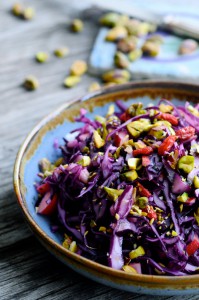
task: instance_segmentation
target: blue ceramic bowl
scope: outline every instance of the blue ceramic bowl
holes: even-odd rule
[[[146,81],[116,86],[93,93],[79,99],[66,104],[42,120],[30,133],[26,138],[20,149],[16,159],[14,171],[14,188],[17,196],[18,202],[31,229],[46,248],[61,261],[76,271],[90,278],[99,282],[110,286],[128,291],[139,293],[165,295],[171,295],[195,293],[199,293],[199,275],[195,275],[179,277],[142,275],[143,274],[130,274],[125,272],[112,269],[87,259],[69,251],[62,246],[62,241],[63,237],[58,233],[52,233],[48,218],[40,215],[35,212],[35,203],[37,199],[34,183],[38,180],[37,175],[38,171],[38,163],[44,156],[53,162],[60,154],[60,150],[53,147],[54,140],[57,139],[60,145],[63,143],[63,137],[73,129],[81,124],[73,122],[73,118],[79,114],[80,108],[86,108],[89,112],[89,118],[93,119],[96,114],[101,115],[106,114],[109,105],[118,99],[126,101],[129,104],[134,102],[155,103],[162,97],[169,99],[178,104],[183,101],[199,102],[199,86],[189,84],[166,82]]]

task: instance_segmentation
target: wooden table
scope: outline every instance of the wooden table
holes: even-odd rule
[[[29,230],[23,218],[14,194],[12,182],[13,164],[20,145],[29,131],[43,117],[57,107],[72,98],[85,93],[90,83],[96,80],[87,75],[83,76],[82,82],[76,87],[70,90],[64,88],[62,84],[72,62],[78,59],[87,59],[98,29],[91,21],[86,21],[84,31],[78,35],[69,32],[68,25],[73,17],[78,17],[78,6],[73,5],[73,1],[69,1],[59,0],[42,1],[38,0],[24,2],[35,6],[36,14],[35,19],[31,21],[24,21],[10,15],[10,9],[14,1],[1,1],[0,14],[0,142],[0,267],[0,299],[26,299],[30,300],[37,299],[118,299],[151,299],[151,297],[132,294],[117,290],[98,284],[79,275],[63,265],[49,254],[40,244]],[[37,91],[27,93],[21,85],[25,77],[32,73],[39,79],[40,87]],[[61,59],[54,57],[52,53],[54,49],[61,46],[69,46],[70,54],[67,58]],[[38,51],[47,51],[52,54],[48,62],[42,65],[35,62],[34,57]],[[185,297],[158,297],[155,299],[198,299],[198,296],[187,296]]]

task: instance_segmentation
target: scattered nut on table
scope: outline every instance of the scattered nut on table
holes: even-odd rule
[[[37,53],[35,59],[36,57],[37,62],[41,63],[45,63],[49,58],[49,57],[48,53],[44,52],[39,52]]]
[[[193,53],[198,48],[198,44],[195,40],[191,39],[187,39],[183,41],[180,46],[179,49],[178,53],[181,55],[184,55]]]
[[[64,86],[68,88],[70,88],[76,85],[81,81],[81,77],[73,75],[69,75],[71,76],[66,77],[64,81]]]
[[[81,32],[83,30],[84,26],[83,22],[81,21],[83,20],[78,19],[74,19],[72,22],[70,27],[73,32]]]
[[[62,48],[58,48],[54,50],[54,55],[60,58],[66,57],[69,53],[69,49],[66,47],[60,47]]]
[[[24,82],[24,86],[26,89],[31,91],[32,90],[36,90],[39,86],[39,82],[37,78],[35,76],[31,75],[27,77]]]
[[[85,61],[81,60],[76,60],[78,61],[75,61],[72,65],[70,69],[70,73],[71,75],[80,76],[84,74],[87,70],[88,66],[87,68],[87,63]]]
[[[120,69],[115,69],[104,73],[102,76],[103,81],[105,82],[114,83],[118,84],[127,82],[129,81],[131,76],[129,71]]]

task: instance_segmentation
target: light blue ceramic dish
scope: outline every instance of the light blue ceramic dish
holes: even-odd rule
[[[26,138],[19,151],[16,161],[14,171],[14,186],[19,204],[30,227],[41,242],[53,255],[76,271],[92,279],[104,284],[131,292],[162,295],[193,294],[199,292],[199,275],[186,276],[182,277],[156,276],[137,274],[130,274],[107,267],[94,262],[69,251],[61,246],[63,238],[59,233],[53,233],[50,229],[49,219],[35,213],[35,203],[38,198],[33,184],[38,180],[37,174],[38,172],[38,163],[41,158],[46,157],[52,162],[60,155],[60,151],[53,146],[55,138],[61,144],[65,135],[73,129],[81,125],[71,121],[78,115],[81,107],[86,108],[89,112],[88,116],[92,119],[96,114],[101,115],[106,114],[108,106],[116,100],[120,99],[125,101],[129,104],[133,102],[154,103],[163,97],[171,100],[176,103],[187,100],[195,102],[199,102],[199,86],[187,84],[166,82],[142,81],[113,87],[97,92],[88,95],[80,99],[66,104],[48,116],[35,127]]]

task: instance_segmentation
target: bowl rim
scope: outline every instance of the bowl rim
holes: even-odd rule
[[[66,249],[60,244],[56,242],[46,234],[44,230],[36,223],[26,207],[23,200],[21,189],[21,180],[20,171],[24,155],[31,141],[45,124],[49,122],[57,116],[64,110],[69,108],[73,105],[83,101],[127,90],[132,90],[157,87],[161,89],[165,89],[170,88],[174,90],[182,89],[194,94],[198,93],[198,99],[199,97],[199,85],[180,81],[158,80],[146,80],[140,81],[141,80],[104,88],[97,91],[88,93],[82,97],[78,97],[73,100],[68,101],[47,115],[38,122],[28,134],[22,143],[17,154],[14,165],[13,180],[14,189],[18,203],[21,208],[26,220],[30,226],[39,236],[45,243],[49,244],[52,248],[73,261],[98,272],[121,279],[124,281],[126,280],[132,283],[146,282],[150,282],[154,284],[158,283],[165,284],[169,284],[173,287],[179,287],[179,284],[190,284],[192,280],[193,285],[199,283],[199,274],[188,275],[184,276],[152,275],[142,274],[131,274],[121,270],[117,270],[93,261],[70,251]]]

